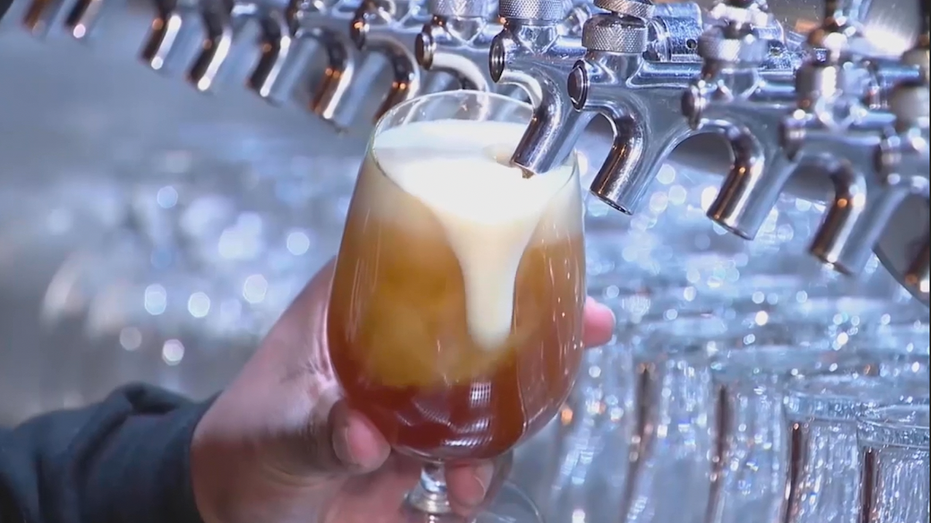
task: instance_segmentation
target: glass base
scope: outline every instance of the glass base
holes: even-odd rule
[[[495,498],[488,501],[481,511],[470,519],[452,513],[430,514],[426,513],[409,506],[405,511],[402,523],[545,523],[534,503],[513,483],[504,483]]]

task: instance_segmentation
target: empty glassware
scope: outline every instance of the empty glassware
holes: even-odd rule
[[[859,523],[924,523],[929,521],[929,503],[931,483],[929,456],[931,441],[929,430],[929,405],[895,405],[867,410],[862,413],[857,424],[857,434],[862,460],[862,485]]]

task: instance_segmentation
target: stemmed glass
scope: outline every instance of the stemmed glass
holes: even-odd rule
[[[581,328],[585,292],[581,194],[575,154],[555,170],[530,176],[506,163],[532,114],[530,106],[507,97],[485,92],[461,90],[423,96],[396,106],[377,123],[355,189],[337,263],[328,316],[328,334],[333,365],[350,404],[370,418],[397,451],[425,462],[420,484],[408,495],[404,516],[413,522],[461,521],[450,509],[443,476],[443,464],[493,458],[505,453],[540,430],[554,416],[572,388],[582,357]],[[506,485],[475,522],[537,521],[540,517],[530,501],[513,487]]]

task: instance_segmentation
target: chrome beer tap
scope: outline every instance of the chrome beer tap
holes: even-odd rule
[[[545,172],[562,163],[571,151],[573,145],[566,138],[579,135],[588,123],[591,117],[573,110],[566,89],[565,79],[575,61],[583,56],[585,50],[579,38],[564,35],[564,23],[566,19],[566,7],[562,0],[499,0],[498,12],[504,26],[492,41],[488,56],[489,70],[492,80],[501,85],[516,85],[524,90],[534,107],[533,117],[511,159],[512,163],[534,172]]]
[[[593,16],[583,28],[583,43],[587,50],[585,57],[576,63],[568,77],[567,90],[574,107],[586,122],[599,113],[613,123],[615,137],[611,150],[591,185],[592,193],[614,208],[628,214],[632,212],[671,151],[692,132],[681,116],[679,106],[682,92],[701,70],[694,49],[703,30],[701,10],[694,3],[676,3],[653,6],[650,2],[626,0],[596,0],[596,5],[611,12]],[[576,134],[567,141],[574,142]]]
[[[175,74],[187,67],[191,47],[199,43],[202,35],[200,6],[198,0],[155,0],[156,15],[140,52],[140,58],[150,69],[167,74]]]
[[[309,94],[308,109],[325,121],[340,129],[346,129],[355,119],[359,109],[359,100],[364,97],[382,66],[376,56],[363,56],[350,37],[349,26],[360,4],[351,0],[291,0],[284,15],[289,30],[277,40],[270,38],[265,41],[262,53],[249,79],[249,88],[270,103],[276,105],[288,103],[297,87],[307,84],[305,91]],[[306,78],[310,61],[318,50],[325,55],[325,69],[318,84],[312,86]],[[266,35],[271,37],[275,34],[270,31]]]
[[[274,55],[282,59],[282,47],[287,47],[291,41],[283,39],[290,36],[284,10],[254,1],[213,0],[202,7],[204,32],[201,49],[188,72],[188,80],[200,93],[215,90],[220,83],[242,80],[251,76],[245,68],[251,66],[251,61],[243,58],[253,56],[256,40],[266,47],[277,44],[278,52]]]
[[[422,93],[424,78],[414,53],[414,42],[428,18],[423,5],[419,0],[363,0],[350,23],[350,35],[359,50],[380,55],[386,59],[392,72],[391,85],[374,117],[375,120],[395,105]]]
[[[902,201],[911,193],[922,188],[901,177],[878,185],[865,167],[872,163],[871,153],[895,118],[884,106],[895,81],[910,82],[918,78],[919,67],[868,59],[862,56],[866,41],[859,24],[865,13],[864,2],[841,2],[828,0],[823,25],[809,35],[809,44],[814,48],[823,50],[823,54],[808,61],[797,73],[798,108],[784,119],[781,131],[783,143],[790,158],[800,162],[816,163],[821,174],[827,174],[834,187],[834,193],[823,221],[812,242],[810,252],[822,261],[847,274],[856,274],[867,264],[879,239]],[[750,189],[751,197],[762,197],[761,206],[773,205],[784,185],[794,172],[770,173],[757,191]]]
[[[771,29],[775,23],[769,13],[765,0],[726,0],[716,5],[713,12],[722,22],[707,31],[699,40],[699,53],[703,59],[701,74],[695,79],[682,97],[682,112],[694,131],[711,131],[721,133],[732,151],[733,161],[726,180],[714,204],[709,208],[708,215],[720,225],[745,238],[752,239],[770,211],[745,205],[740,180],[758,178],[768,170],[782,171],[791,167],[792,162],[782,149],[778,131],[782,116],[794,105],[795,97],[794,75],[801,57],[782,42],[771,39],[782,32]]]
[[[931,137],[928,132],[931,118],[931,97],[929,93],[929,2],[920,2],[924,29],[916,46],[902,56],[902,63],[919,68],[918,78],[899,83],[890,96],[889,107],[895,118],[894,131],[885,136],[876,149],[875,163],[889,208],[880,208],[879,220],[884,226],[896,211],[905,210],[892,217],[892,224],[884,231],[886,238],[880,239],[878,252],[892,272],[898,275],[907,288],[927,305],[929,298],[929,274],[931,270],[931,235],[928,228],[929,200],[929,170],[931,166]],[[921,203],[918,212],[911,212],[914,208],[904,208],[904,203]]]
[[[416,36],[414,50],[418,64],[425,70],[448,74],[454,78],[461,88],[486,91],[494,90],[495,83],[487,66],[490,47],[493,39],[501,30],[502,26],[496,18],[492,18],[492,2],[485,0],[430,0],[429,9],[432,18],[423,27],[420,33]]]

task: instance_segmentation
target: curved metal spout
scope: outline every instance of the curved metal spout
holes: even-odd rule
[[[350,24],[349,34],[357,49],[379,54],[386,59],[392,73],[390,86],[374,116],[375,121],[395,105],[419,94],[422,88],[422,77],[420,67],[414,52],[414,40],[426,20],[419,11],[419,5],[396,3],[392,0],[364,0]]]
[[[590,188],[592,193],[614,208],[628,214],[632,213],[672,150],[682,141],[694,133],[681,117],[678,101],[682,92],[701,69],[696,61],[682,63],[647,61],[647,55],[672,60],[671,55],[652,52],[662,48],[650,45],[661,40],[651,37],[651,27],[664,27],[672,20],[692,19],[693,34],[679,34],[680,38],[697,38],[700,33],[700,11],[696,8],[682,16],[681,10],[670,12],[651,6],[641,13],[650,17],[646,20],[628,15],[610,14],[594,15],[583,28],[583,42],[588,50],[584,58],[576,63],[568,78],[567,92],[576,110],[591,117],[598,113],[612,122],[615,133],[613,145]],[[567,142],[571,147],[578,136],[573,134]]]
[[[225,0],[213,4],[203,12],[203,21],[205,33],[201,51],[195,59],[189,71],[188,76],[190,83],[200,92],[211,90],[216,83],[221,69],[229,57],[233,42],[235,31],[233,24],[242,22],[234,11],[236,7]]]
[[[539,2],[526,2],[511,0],[500,0],[499,15],[504,21],[501,31],[492,41],[488,56],[490,76],[497,84],[517,86],[524,90],[534,107],[534,113],[530,123],[511,159],[512,163],[533,172],[545,172],[564,162],[573,147],[570,138],[579,136],[587,123],[572,107],[566,89],[566,78],[574,64],[586,52],[580,39],[561,35],[560,25],[565,21],[566,6],[559,0],[543,0]]]
[[[275,86],[279,84],[279,79],[286,74],[290,59],[297,46],[288,21],[287,14],[283,11],[275,9],[260,19],[261,31],[260,42],[261,54],[247,81],[247,87],[265,100],[278,100]]]
[[[454,2],[453,6],[462,8],[458,14],[451,14],[434,9],[433,16],[416,37],[414,47],[416,60],[424,70],[449,74],[454,78],[461,88],[485,91],[491,91],[495,84],[488,67],[483,67],[487,62],[492,40],[502,29],[502,25],[489,19],[487,15],[487,1],[477,0],[473,2]]]
[[[188,4],[183,4],[174,0],[155,0],[156,15],[151,24],[151,28],[143,44],[140,57],[147,66],[156,71],[170,73],[176,72],[183,68],[188,60],[188,49],[197,42],[201,30],[200,23],[200,12],[196,5]]]

